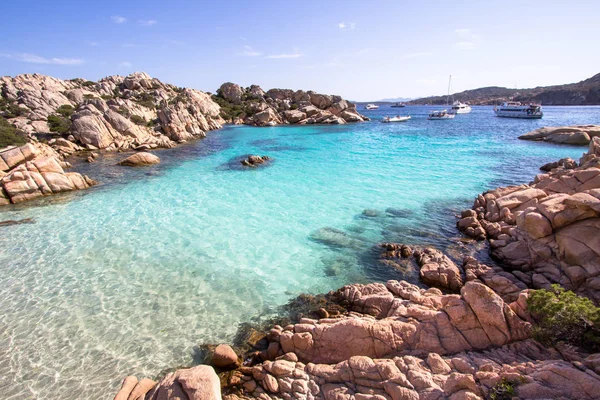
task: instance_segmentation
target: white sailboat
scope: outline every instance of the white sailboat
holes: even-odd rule
[[[449,112],[449,113],[454,114],[466,114],[471,112],[472,111],[471,106],[465,103],[463,103],[459,101],[453,101],[452,106]],[[448,92],[448,96],[450,96],[451,84],[451,76],[450,74],[449,81]],[[452,100],[454,100],[453,94],[452,96]]]
[[[447,120],[452,119],[455,117],[455,113],[451,112],[450,110],[450,112],[446,109],[445,109],[441,111],[433,111],[429,114],[428,119],[431,120]],[[449,107],[450,89],[451,81],[451,77],[450,75],[449,86],[448,84],[447,104]]]

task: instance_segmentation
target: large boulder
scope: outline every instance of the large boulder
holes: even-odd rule
[[[593,137],[600,137],[600,125],[579,125],[575,126],[570,126],[548,127],[540,128],[518,137],[519,139],[537,141],[542,141],[560,144],[583,145],[587,145]]]
[[[218,93],[226,100],[234,104],[240,104],[242,101],[242,95],[244,94],[244,90],[238,85],[230,82],[226,82],[220,86]]]
[[[229,345],[223,344],[219,344],[215,349],[212,356],[211,360],[211,364],[217,367],[222,368],[226,368],[234,366],[237,364],[238,359],[237,355],[233,349]]]
[[[143,166],[152,165],[160,163],[160,158],[153,154],[145,152],[139,152],[134,154],[119,162],[119,165],[126,166]]]
[[[175,399],[182,400],[221,400],[221,390],[219,378],[212,367],[204,365],[200,365],[195,367],[187,369],[181,369],[167,375],[149,392],[145,396],[145,400],[171,400]]]

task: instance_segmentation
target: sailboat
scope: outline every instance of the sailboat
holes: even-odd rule
[[[434,111],[429,114],[428,119],[431,120],[443,120],[454,119],[455,115],[455,113],[449,112],[445,109],[441,111]],[[448,86],[447,105],[449,105],[450,91],[451,79],[451,75],[450,77],[449,84]]]

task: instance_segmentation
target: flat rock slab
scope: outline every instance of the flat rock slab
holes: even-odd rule
[[[588,145],[593,137],[600,137],[600,125],[579,125],[575,126],[546,127],[537,129],[519,137],[522,140],[541,141],[559,144],[582,145]]]

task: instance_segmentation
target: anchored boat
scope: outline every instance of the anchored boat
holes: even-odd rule
[[[428,119],[431,120],[440,120],[453,119],[455,116],[455,114],[450,113],[449,114],[447,110],[444,110],[440,111],[433,111],[433,112],[429,114]]]
[[[456,100],[453,104],[450,112],[454,114],[466,114],[471,112],[471,106],[465,103],[460,102]]]
[[[538,104],[523,104],[519,102],[506,102],[502,104],[504,105],[494,107],[494,111],[497,117],[503,117],[512,118],[533,119],[541,119],[543,116],[542,106]]]
[[[397,116],[393,117],[386,117],[381,121],[385,123],[398,122],[404,122],[409,120],[412,118],[409,116]]]
[[[391,107],[396,108],[404,108],[406,105],[404,103],[398,102],[393,104],[392,103]]]
[[[365,107],[365,109],[370,110],[378,109],[379,107],[378,105],[372,104],[367,104]]]

